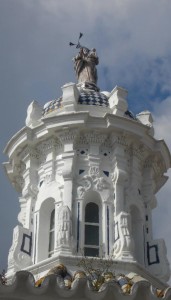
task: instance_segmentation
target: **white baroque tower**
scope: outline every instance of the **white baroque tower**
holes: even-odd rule
[[[165,183],[168,177],[164,175],[171,166],[170,154],[165,142],[154,138],[153,121],[150,112],[144,111],[135,116],[128,110],[127,97],[127,90],[117,86],[110,92],[101,92],[96,84],[97,80],[96,66],[99,60],[94,49],[81,48],[79,53],[74,60],[78,84],[72,83],[65,84],[62,88],[62,97],[46,103],[43,109],[35,100],[30,104],[27,111],[26,126],[13,136],[5,148],[5,152],[9,158],[9,162],[4,163],[5,170],[14,188],[19,192],[20,212],[18,216],[19,225],[14,228],[12,245],[9,251],[7,277],[11,278],[16,272],[23,269],[29,271],[36,276],[42,276],[58,263],[64,263],[72,273],[76,270],[78,261],[82,256],[103,257],[104,260],[111,256],[114,262],[114,269],[123,273],[134,271],[156,285],[163,287],[170,275],[169,265],[166,256],[166,248],[163,239],[153,240],[151,213],[156,204],[155,194]]]

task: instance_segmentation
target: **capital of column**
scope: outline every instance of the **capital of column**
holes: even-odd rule
[[[74,147],[74,144],[79,133],[79,130],[77,129],[66,129],[64,130],[58,134],[58,136],[60,140],[64,146],[64,152],[68,152],[73,151]]]
[[[64,162],[63,169],[62,168],[62,173],[64,180],[70,180],[72,178],[73,174],[73,167],[75,155],[75,152],[73,151],[69,151],[71,152],[63,153],[62,158]]]
[[[85,137],[88,143],[91,144],[99,144],[99,145],[103,143],[104,143],[105,139],[106,141],[107,135],[107,134],[102,133],[99,131],[94,130],[94,131],[89,132],[85,133]]]

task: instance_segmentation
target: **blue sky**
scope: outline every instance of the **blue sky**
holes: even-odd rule
[[[156,136],[165,139],[171,150],[171,124],[170,120],[171,112],[171,44],[170,25],[171,0],[165,0],[85,0],[0,0],[0,95],[1,99],[0,122],[0,157],[1,163],[8,160],[2,153],[7,142],[25,123],[27,107],[33,99],[38,101],[42,106],[47,102],[61,95],[61,86],[66,83],[76,81],[73,68],[72,58],[76,50],[68,46],[70,41],[76,42],[80,31],[84,33],[82,43],[89,48],[96,47],[100,61],[98,68],[98,84],[101,89],[110,91],[117,85],[128,89],[128,101],[130,110],[136,113],[147,109],[152,111],[155,122]],[[17,224],[17,216],[19,209],[17,194],[8,181],[2,166],[0,172],[0,181],[1,185],[0,194],[1,207],[0,230],[0,268],[6,267],[8,250],[11,244],[13,227]],[[170,179],[158,195],[158,206],[154,213],[154,236],[158,238],[165,238],[168,250],[168,257],[171,264],[171,207],[170,200],[171,184]]]

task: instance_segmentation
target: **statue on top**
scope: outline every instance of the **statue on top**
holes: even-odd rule
[[[98,65],[99,61],[96,51],[96,49],[89,50],[89,49],[83,46],[81,46],[79,41],[83,34],[81,32],[79,38],[77,45],[70,42],[70,46],[76,45],[77,46],[75,47],[80,49],[78,54],[73,58],[74,63],[74,67],[78,81],[78,83],[88,82],[96,85],[98,77],[97,76],[97,72],[96,65]]]

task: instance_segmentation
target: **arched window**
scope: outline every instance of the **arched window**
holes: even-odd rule
[[[55,221],[55,209],[53,209],[51,213],[50,219],[50,223],[49,236],[49,244],[48,253],[49,251],[48,257],[51,257],[53,255],[54,251],[54,237]]]
[[[84,242],[84,255],[87,256],[99,256],[99,206],[96,204],[92,202],[90,202],[86,205],[85,210],[85,223]]]

